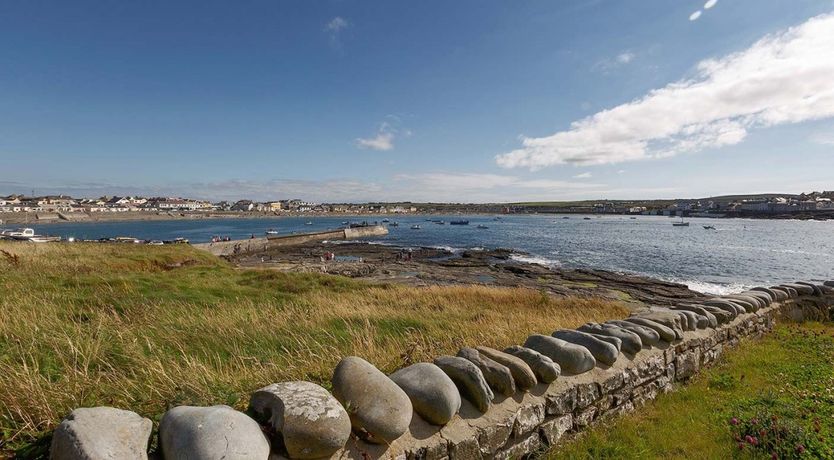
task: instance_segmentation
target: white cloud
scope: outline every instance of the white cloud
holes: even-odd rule
[[[603,73],[607,73],[621,66],[629,64],[636,58],[636,54],[631,51],[623,51],[612,58],[608,57],[600,60],[593,65],[591,69],[594,71],[598,71]]]
[[[589,172],[586,172],[573,176],[574,179],[582,179],[591,178],[592,176],[593,175]]]
[[[702,14],[702,12],[703,11],[699,10],[690,15],[689,18],[690,21],[694,21],[698,19],[699,19]]]
[[[635,57],[635,54],[631,52],[624,52],[620,54],[619,54],[616,59],[619,63],[623,64],[627,64],[631,62]]]
[[[350,23],[344,18],[337,16],[330,20],[324,27],[324,31],[328,33],[331,45],[334,49],[341,50],[342,44],[341,45],[340,35],[342,31],[350,26]]]
[[[762,38],[746,50],[715,59],[704,60],[698,64],[694,78],[681,80],[650,92],[643,97],[573,122],[568,130],[538,138],[522,137],[522,148],[496,156],[497,163],[506,168],[525,167],[533,170],[560,164],[590,165],[614,163],[672,156],[683,153],[736,144],[742,141],[751,129],[794,123],[834,116],[834,60],[830,51],[834,48],[834,13],[815,17],[796,27]]]
[[[396,136],[401,132],[403,136],[408,137],[412,135],[411,131],[407,129],[401,131],[388,122],[381,122],[376,135],[368,138],[358,138],[355,140],[356,144],[359,148],[376,150],[381,151],[388,151],[394,149],[394,141]],[[391,116],[395,120],[399,120],[395,117]]]
[[[719,0],[707,0],[707,2],[703,5],[704,10],[710,9],[716,5],[718,1]]]

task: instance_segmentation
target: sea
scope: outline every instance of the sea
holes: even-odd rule
[[[463,215],[435,216],[413,215],[389,217],[400,225],[389,227],[389,235],[364,240],[372,244],[387,244],[411,247],[437,247],[455,251],[503,248],[515,250],[514,259],[553,267],[601,269],[623,273],[636,274],[682,283],[697,291],[715,294],[733,293],[758,285],[768,285],[799,280],[819,281],[834,279],[834,221],[769,220],[688,218],[689,227],[673,226],[680,219],[659,216],[583,215],[549,215]],[[238,239],[264,235],[265,230],[274,229],[283,234],[317,231],[339,228],[344,222],[381,221],[383,217],[283,217],[256,219],[213,219],[72,223],[66,222],[30,225],[37,233],[87,239],[127,236],[151,240],[170,240],[181,237],[195,243],[208,241],[214,236]],[[448,225],[451,220],[469,220],[469,225]],[[445,224],[436,223],[431,220],[443,220]]]

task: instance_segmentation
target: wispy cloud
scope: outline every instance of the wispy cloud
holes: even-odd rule
[[[707,0],[703,6],[703,10],[696,11],[689,16],[689,21],[695,21],[701,17],[703,13],[712,8],[717,4],[718,0]]]
[[[401,128],[399,117],[392,115],[385,117],[389,120],[380,123],[375,135],[367,138],[358,138],[354,140],[358,148],[365,149],[370,149],[380,151],[386,151],[393,150],[395,146],[394,144],[395,138],[399,136],[403,137],[407,137],[412,134],[410,130]]]
[[[740,143],[752,129],[795,123],[834,116],[834,63],[830,53],[834,46],[834,13],[812,18],[800,25],[760,39],[748,49],[716,59],[704,60],[698,64],[694,78],[680,80],[655,90],[636,100],[595,114],[572,123],[570,129],[540,138],[522,137],[522,148],[496,156],[497,163],[506,168],[525,167],[533,170],[560,164],[592,165],[658,158]]]
[[[327,23],[324,28],[324,31],[328,34],[330,43],[333,48],[340,51],[342,50],[342,45],[340,36],[342,31],[349,27],[350,23],[345,19],[339,16],[336,16]]]
[[[704,5],[703,7],[705,10],[710,9],[716,5],[718,1],[719,0],[708,0]]]
[[[573,176],[574,179],[585,179],[593,177],[591,176],[593,175],[589,172],[586,172]]]
[[[598,61],[592,66],[592,70],[598,72],[607,73],[619,67],[624,66],[632,62],[637,56],[633,51],[624,51],[613,57],[608,57]]]
[[[702,10],[698,10],[694,12],[689,16],[689,21],[694,21],[700,18],[702,14]]]

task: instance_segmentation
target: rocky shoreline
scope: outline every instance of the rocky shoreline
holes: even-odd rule
[[[501,287],[527,287],[559,296],[594,296],[621,301],[636,309],[650,305],[673,305],[683,300],[697,300],[705,296],[689,289],[684,285],[644,277],[601,270],[552,268],[515,259],[525,253],[507,249],[473,250],[454,252],[446,249],[425,247],[412,248],[356,242],[325,242],[273,248],[258,252],[224,257],[229,261],[242,267],[265,268],[293,272],[312,272],[336,274],[378,283],[395,283],[415,286],[473,284]]]

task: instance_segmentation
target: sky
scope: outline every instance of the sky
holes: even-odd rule
[[[331,202],[392,201],[503,202],[538,200],[687,198],[739,193],[798,192],[834,189],[834,0],[650,0],[406,1],[402,0],[100,1],[1,0],[0,5],[0,194],[143,195],[183,196],[208,199],[300,199]]]

